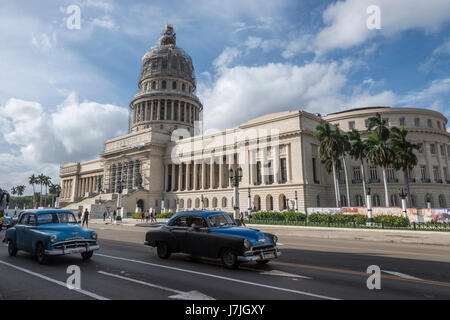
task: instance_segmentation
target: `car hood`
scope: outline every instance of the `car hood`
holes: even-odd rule
[[[70,223],[60,223],[56,224],[44,224],[37,227],[36,230],[45,233],[49,233],[57,235],[57,241],[62,241],[69,238],[85,238],[89,236],[90,230],[86,230],[80,227],[79,225]]]
[[[262,232],[258,230],[241,227],[220,227],[218,228],[212,228],[210,233],[224,234],[241,237],[245,238],[252,242],[253,245],[271,244],[271,240]]]

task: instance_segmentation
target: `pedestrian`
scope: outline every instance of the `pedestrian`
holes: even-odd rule
[[[107,214],[106,210],[105,209],[103,216],[103,218],[104,222],[105,222]]]
[[[244,216],[242,212],[240,214],[240,224],[245,227],[246,227],[245,223],[244,222]]]
[[[145,215],[146,221],[147,224],[149,221],[150,215],[149,210],[147,210]]]
[[[82,226],[83,228],[85,223],[86,223],[86,227],[88,227],[89,213],[86,207],[83,218]]]
[[[117,213],[116,210],[114,210],[113,215],[113,220],[115,221]]]
[[[141,214],[141,222],[143,223],[144,222],[145,214],[143,211]]]
[[[150,223],[153,223],[154,217],[153,209],[150,213]]]
[[[154,211],[154,222],[157,222],[156,211]]]

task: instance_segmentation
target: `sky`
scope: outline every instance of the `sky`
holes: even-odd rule
[[[303,0],[176,0],[154,1],[58,0],[22,1],[2,0],[0,6],[0,188],[7,189],[20,184],[26,185],[26,194],[32,194],[28,179],[32,173],[49,175],[54,183],[59,183],[59,168],[63,163],[84,161],[96,158],[103,152],[105,140],[128,133],[128,104],[137,90],[142,56],[156,44],[167,23],[173,24],[177,37],[177,45],[185,50],[193,59],[197,81],[197,94],[204,106],[204,126],[207,131],[226,129],[268,113],[299,109],[324,114],[352,108],[372,106],[413,107],[434,109],[450,117],[450,0],[343,0],[339,1]]]

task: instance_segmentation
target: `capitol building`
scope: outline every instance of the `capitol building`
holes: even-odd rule
[[[239,202],[241,211],[247,211],[249,207],[256,210],[278,211],[298,209],[301,213],[312,207],[336,207],[333,174],[328,174],[320,160],[315,127],[325,122],[338,125],[342,131],[358,130],[363,133],[367,129],[368,119],[379,112],[389,127],[403,125],[408,131],[408,140],[421,146],[417,152],[418,164],[409,175],[413,207],[426,208],[428,199],[432,207],[445,208],[450,206],[450,134],[446,131],[447,119],[439,112],[426,109],[381,107],[365,107],[323,115],[296,110],[268,114],[248,121],[236,127],[212,134],[202,135],[202,112],[204,107],[196,94],[196,82],[192,58],[176,45],[176,35],[172,26],[168,24],[157,45],[143,56],[141,73],[138,85],[139,91],[132,99],[129,106],[129,133],[106,141],[104,150],[96,160],[63,164],[60,169],[61,188],[60,207],[71,209],[89,209],[100,204],[113,210],[117,208],[117,196],[121,193],[121,205],[128,214],[151,209],[157,212],[201,209],[233,211],[235,201],[233,187],[230,181],[230,170],[242,169],[242,178],[239,185]],[[360,162],[346,157],[350,197],[346,198],[344,172],[338,172],[342,206],[363,206],[365,202]],[[370,181],[372,205],[385,206],[382,169],[365,163],[366,178]],[[387,170],[390,206],[400,206],[400,194],[404,184],[402,173],[391,168]],[[284,106],[273,106],[274,110]]]

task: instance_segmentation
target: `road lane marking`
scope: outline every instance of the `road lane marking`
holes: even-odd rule
[[[304,276],[296,274],[288,273],[283,271],[277,270],[272,270],[268,271],[258,272],[258,274],[265,275],[281,276],[295,278],[312,279],[311,277]]]
[[[416,277],[415,277],[402,273],[394,271],[382,270],[380,271],[390,274],[406,279],[411,279],[420,280],[424,280]]]
[[[310,244],[296,243],[289,243],[285,242],[284,245],[288,245],[294,247],[302,248],[303,247],[314,247],[329,248],[342,249],[353,250],[370,251],[382,253],[386,253],[399,254],[427,256],[444,257],[448,258],[448,255],[442,254],[435,254],[418,252],[404,251],[382,250],[384,249],[369,248],[347,247],[343,246],[323,245]]]
[[[157,288],[162,290],[171,292],[177,294],[169,297],[172,298],[186,300],[215,300],[214,298],[210,297],[199,292],[194,290],[194,291],[185,292],[178,290],[158,285],[146,282],[131,278],[109,273],[102,271],[98,271],[98,273],[109,276],[128,281],[143,285],[150,287]]]
[[[293,293],[312,297],[317,298],[331,300],[339,300],[341,299],[311,293],[302,291],[273,286],[241,280],[222,276],[200,272],[187,269],[183,269],[169,266],[156,264],[137,260],[119,257],[101,254],[97,254],[95,255],[107,258],[120,260],[132,262],[162,268],[184,272],[204,276],[240,283],[267,288],[275,290]]]
[[[0,264],[2,264],[10,267],[23,272],[40,278],[45,280],[59,285],[64,287],[69,290],[77,292],[88,296],[98,300],[111,300],[91,292],[81,289],[70,289],[68,288],[66,283],[58,280],[53,279],[38,273],[7,263],[1,260],[0,259]]]
[[[322,271],[327,271],[331,272],[357,275],[365,277],[369,275],[368,273],[336,268],[324,267],[309,265],[277,261],[273,261],[272,264],[274,264],[292,267],[297,267],[310,269]],[[412,282],[424,284],[427,284],[441,286],[450,287],[450,283],[430,280],[414,279],[407,279],[392,275],[381,275],[382,278],[396,280]]]

